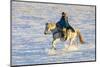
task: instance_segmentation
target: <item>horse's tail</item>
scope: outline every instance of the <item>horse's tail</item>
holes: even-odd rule
[[[81,34],[79,30],[77,30],[77,33],[81,44],[85,43],[84,42],[83,36]]]

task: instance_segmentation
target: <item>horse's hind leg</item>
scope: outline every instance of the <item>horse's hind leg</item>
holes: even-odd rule
[[[68,48],[67,49],[71,46],[73,45],[73,39],[70,39],[69,42]]]

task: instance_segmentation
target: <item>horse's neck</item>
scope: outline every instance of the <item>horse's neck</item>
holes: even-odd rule
[[[58,31],[58,30],[59,29],[55,28],[50,31],[53,33],[54,33]]]

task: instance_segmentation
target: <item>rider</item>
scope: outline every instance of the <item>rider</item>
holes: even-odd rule
[[[62,12],[62,16],[60,20],[60,21],[57,22],[57,26],[59,30],[60,32],[61,30],[61,37],[63,37],[66,41],[67,38],[66,33],[68,32],[66,31],[70,29],[72,32],[76,32],[75,31],[70,25],[68,22],[68,17],[65,12]]]

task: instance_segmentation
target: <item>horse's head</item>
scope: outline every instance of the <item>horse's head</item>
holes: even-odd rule
[[[48,34],[53,30],[56,28],[56,24],[54,23],[46,23],[45,26],[46,24],[44,34]]]

